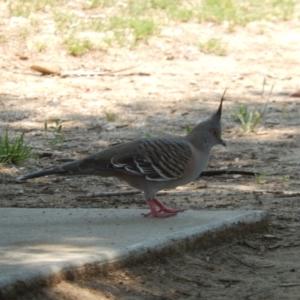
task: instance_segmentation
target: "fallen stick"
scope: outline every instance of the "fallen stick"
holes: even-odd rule
[[[210,171],[204,171],[200,174],[198,178],[200,177],[209,176],[229,175],[243,175],[254,176],[258,176],[261,174],[254,172],[244,171],[226,170],[212,170]]]

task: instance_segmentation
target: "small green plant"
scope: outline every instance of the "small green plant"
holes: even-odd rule
[[[282,178],[283,182],[286,182],[290,180],[290,175],[283,175]]]
[[[93,47],[93,43],[90,41],[86,39],[82,39],[76,38],[73,36],[69,36],[66,40],[65,38],[65,43],[70,54],[74,56],[80,56],[91,50]]]
[[[105,30],[104,26],[104,22],[101,20],[91,20],[86,27],[89,31],[90,30],[97,32],[101,32]]]
[[[8,10],[11,16],[22,17],[29,17],[32,12],[43,11],[48,7],[54,7],[60,4],[62,0],[17,0],[13,1],[6,1],[4,2],[8,2]]]
[[[88,3],[86,3],[83,5],[83,9],[92,9],[96,8],[101,5],[101,2],[103,1],[99,0],[93,0]]]
[[[262,109],[253,111],[249,111],[247,106],[246,104],[239,106],[238,110],[237,110],[231,114],[231,117],[236,121],[240,122],[243,130],[245,132],[254,132],[256,129],[261,120],[265,113],[271,94],[274,86],[272,86],[269,93],[268,98],[264,105]],[[264,78],[263,82],[262,91],[262,100],[264,96],[264,89],[266,84],[266,80]]]
[[[48,126],[48,124],[46,121],[44,124],[44,130],[46,137],[48,140],[49,144],[53,147],[59,143],[63,143],[65,141],[65,137],[62,133],[62,125],[63,121],[56,119],[55,121],[55,125],[53,126]]]
[[[236,24],[232,22],[228,22],[226,28],[226,32],[231,33],[235,32],[236,28]]]
[[[38,52],[42,52],[46,50],[47,48],[47,43],[45,42],[36,42],[35,45],[38,51]]]
[[[98,7],[101,6],[101,8],[109,7],[114,5],[116,4],[114,0],[91,0],[87,3],[83,4],[83,9],[93,9]]]
[[[24,133],[22,133],[19,137],[11,138],[9,137],[8,132],[7,130],[4,136],[4,137],[0,136],[0,163],[3,164],[9,163],[10,164],[16,164],[21,162],[29,158],[30,156],[31,149],[30,147],[25,145],[24,140]]]
[[[79,22],[78,18],[76,15],[69,13],[65,13],[64,11],[58,12],[54,11],[53,15],[53,19],[56,25],[56,28],[58,32],[64,32],[68,31],[68,28],[74,28]]]
[[[116,119],[116,114],[111,112],[107,112],[105,113],[106,119],[106,120],[110,122],[114,122]]]
[[[193,18],[193,10],[187,9],[177,9],[169,12],[169,14],[172,18],[173,19],[182,22],[187,22]]]
[[[267,179],[266,181],[266,178],[268,174],[268,172],[264,172],[259,174],[255,173],[255,179],[256,183],[261,184],[266,183]]]
[[[261,1],[251,0],[240,1],[236,0],[202,0],[200,5],[197,6],[197,17],[200,22],[207,21],[219,23],[223,23],[225,21],[231,21],[236,24],[244,26],[250,22],[258,20],[287,20],[293,17],[294,13],[296,10],[296,1],[290,0],[270,0],[272,1],[265,0]]]
[[[134,44],[141,40],[147,40],[150,36],[154,34],[156,30],[156,26],[153,19],[132,19],[129,21],[129,25],[133,32],[134,38]]]
[[[227,54],[226,49],[223,44],[221,40],[222,39],[211,38],[213,39],[210,39],[205,42],[200,42],[199,44],[199,48],[202,52],[214,54],[220,56],[224,56]]]
[[[22,3],[20,3],[16,1],[14,2],[10,2],[8,5],[8,10],[10,15],[13,16],[18,17],[22,17],[26,18],[29,17],[31,10],[30,12],[30,7],[21,2]]]
[[[255,131],[256,128],[260,121],[262,117],[262,116],[261,112],[257,111],[250,111],[248,110],[248,106],[244,104],[244,105],[239,106],[238,110],[232,113],[231,116],[235,121],[239,121],[241,124],[242,128],[244,132],[251,132]]]
[[[41,21],[35,18],[30,18],[30,25],[34,27],[38,27],[40,25]]]
[[[149,37],[153,35],[158,32],[157,27],[153,19],[139,18],[133,17],[127,18],[114,16],[109,19],[109,23],[107,25],[107,31],[113,31],[114,39],[119,45],[124,46],[128,46],[132,47],[136,46],[139,41],[147,41]]]
[[[191,129],[189,125],[188,124],[185,128],[186,134],[189,134],[191,131]]]

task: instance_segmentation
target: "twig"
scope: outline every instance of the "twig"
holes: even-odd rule
[[[243,171],[227,170],[212,170],[210,171],[205,171],[201,172],[201,173],[198,178],[200,177],[209,176],[229,175],[243,175],[254,176],[258,176],[261,174],[254,172]]]

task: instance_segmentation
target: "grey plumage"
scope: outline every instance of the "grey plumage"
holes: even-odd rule
[[[208,162],[211,150],[214,145],[221,144],[225,146],[224,142],[221,138],[221,127],[220,123],[222,108],[223,96],[217,112],[207,120],[199,124],[187,135],[183,137],[178,136],[174,136],[151,138],[144,138],[107,148],[99,152],[78,160],[66,163],[60,166],[47,169],[17,177],[17,181],[23,181],[29,179],[53,174],[62,175],[97,175],[105,177],[109,177],[113,176],[125,181],[130,185],[143,191],[147,202],[151,211],[143,216],[166,217],[176,215],[176,213],[183,210],[178,209],[168,208],[155,198],[156,193],[160,190],[165,189],[170,189],[190,182],[197,178]]]

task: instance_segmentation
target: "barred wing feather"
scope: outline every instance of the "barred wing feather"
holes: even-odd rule
[[[155,138],[153,139],[141,140],[137,147],[128,152],[113,157],[111,161],[111,166],[115,169],[132,174],[143,176],[148,180],[153,181],[165,181],[174,180],[182,177],[185,175],[187,166],[192,157],[192,147],[190,143],[180,138],[174,138],[170,139],[166,138]]]

